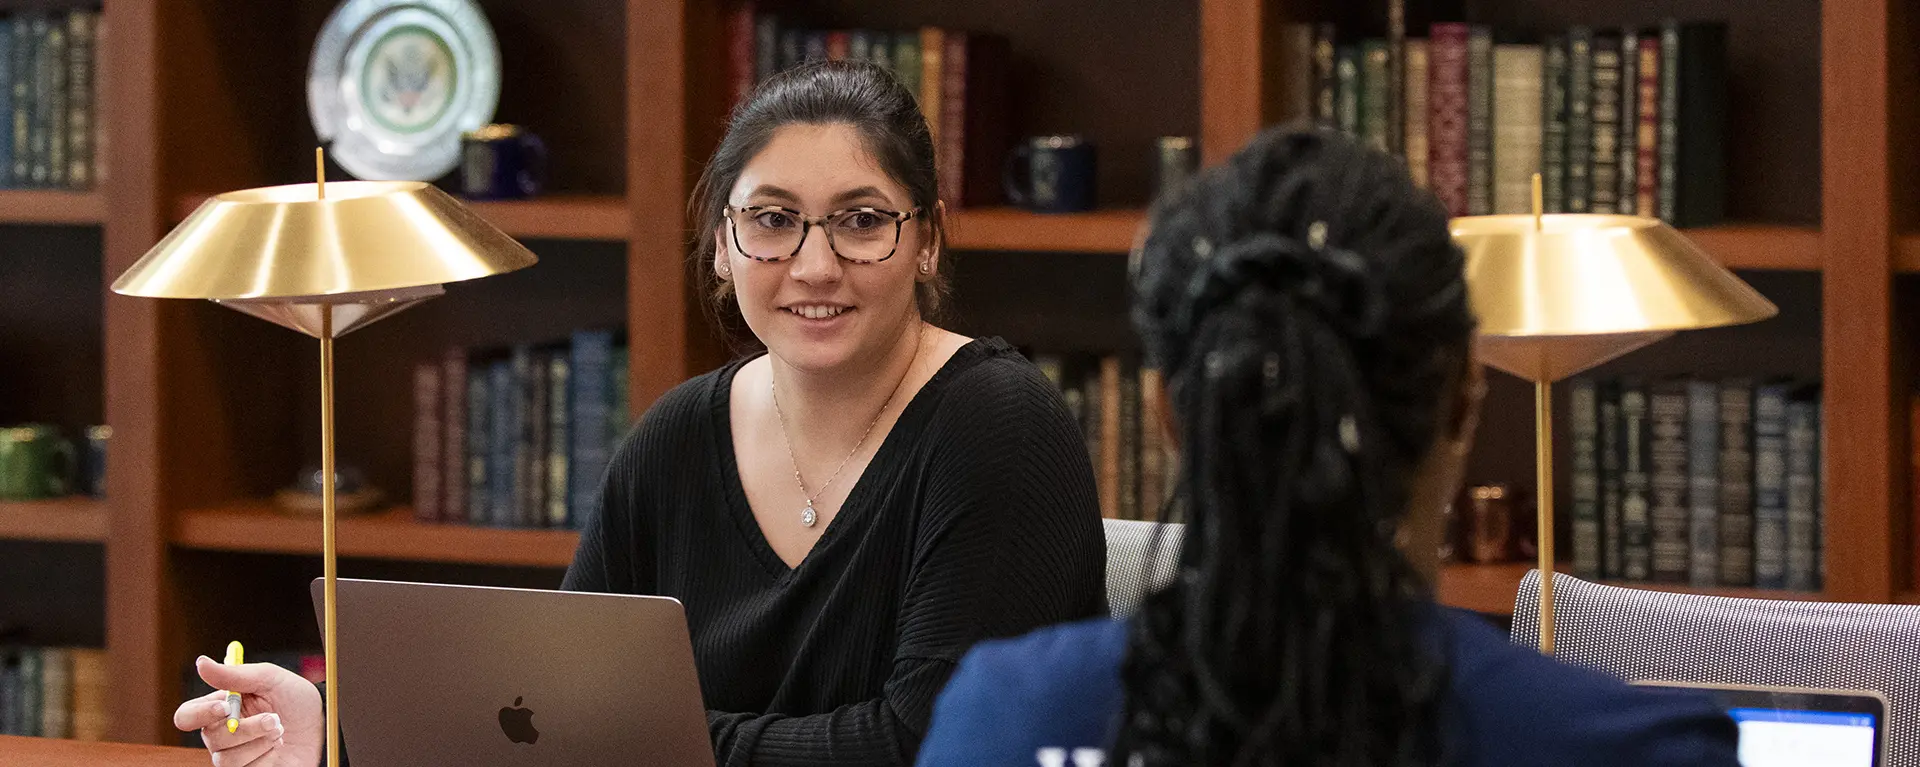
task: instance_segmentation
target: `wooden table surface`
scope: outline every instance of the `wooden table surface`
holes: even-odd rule
[[[0,736],[0,764],[12,767],[208,767],[212,761],[205,750],[183,748],[6,736]]]

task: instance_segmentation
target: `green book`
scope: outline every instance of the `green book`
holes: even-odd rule
[[[1368,39],[1363,41],[1361,48],[1361,76],[1359,114],[1360,135],[1370,146],[1383,151],[1388,149],[1389,93],[1389,69],[1390,63],[1388,43],[1382,39]]]
[[[891,49],[894,62],[893,71],[904,87],[918,99],[922,91],[922,67],[920,37],[917,31],[894,32]]]

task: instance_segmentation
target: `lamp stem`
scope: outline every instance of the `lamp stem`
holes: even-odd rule
[[[1534,217],[1535,231],[1541,231],[1543,227],[1544,200],[1543,195],[1542,174],[1535,172],[1531,177],[1531,194],[1532,210]]]
[[[316,147],[315,154],[316,185],[317,197],[322,200],[326,199],[325,188],[324,157],[324,147]]]
[[[1554,578],[1555,574],[1552,451],[1551,385],[1547,380],[1537,381],[1535,399],[1537,467],[1537,538],[1538,568],[1540,573],[1539,610],[1540,627],[1539,646],[1543,654],[1554,655]]]
[[[339,767],[338,706],[339,699],[337,645],[336,596],[337,563],[336,558],[336,486],[334,418],[334,350],[332,305],[326,305],[321,315],[320,349],[321,353],[322,464],[324,617],[325,680],[328,688],[325,717],[327,725],[327,739],[326,743],[327,767]]]

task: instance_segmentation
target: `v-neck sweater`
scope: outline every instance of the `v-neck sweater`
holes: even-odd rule
[[[597,513],[587,520],[563,589],[675,596],[684,603],[718,765],[911,765],[927,729],[934,700],[967,650],[982,639],[1014,636],[1048,624],[1104,615],[1105,550],[1094,479],[1082,435],[1054,385],[1003,340],[975,339],[954,354],[909,401],[813,547],[796,567],[789,567],[765,540],[739,478],[730,423],[731,384],[746,358],[685,382],[656,402],[612,456]]]

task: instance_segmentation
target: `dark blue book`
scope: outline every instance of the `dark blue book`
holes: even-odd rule
[[[589,517],[598,503],[600,486],[609,458],[610,438],[608,434],[613,333],[607,330],[582,330],[574,333],[571,340],[571,407],[572,411],[570,464],[569,523],[576,528]]]
[[[466,520],[469,524],[484,525],[491,519],[491,477],[489,472],[492,440],[492,424],[491,367],[489,363],[475,362],[468,367],[465,408],[466,430],[463,449],[466,456]]]
[[[487,525],[504,526],[512,523],[515,513],[515,446],[518,436],[518,390],[514,373],[514,364],[510,358],[494,361],[489,372],[490,415],[491,423],[488,450],[488,508]]]
[[[13,50],[15,42],[13,27],[16,21],[11,18],[0,18],[0,188],[12,186],[13,148],[13,79],[15,75]]]
[[[1756,388],[1754,416],[1754,586],[1765,589],[1785,589],[1787,584],[1787,409],[1790,384],[1779,381],[1770,381]]]
[[[545,458],[547,464],[545,506],[541,513],[543,526],[555,528],[569,527],[570,462],[571,440],[571,364],[569,351],[557,350],[548,357],[548,412],[548,439]]]

